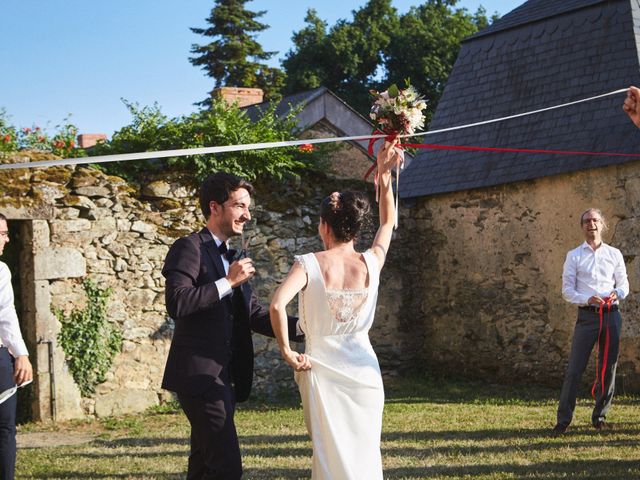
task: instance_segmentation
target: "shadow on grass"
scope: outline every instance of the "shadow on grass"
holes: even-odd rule
[[[384,479],[463,478],[471,478],[485,476],[505,475],[514,480],[527,480],[540,479],[553,480],[570,478],[574,480],[637,480],[640,476],[640,469],[638,459],[627,460],[584,460],[536,463],[527,465],[502,464],[480,465],[385,468]],[[120,474],[108,474],[77,472],[52,472],[48,479],[118,479],[141,480],[145,479],[170,480],[184,479],[184,474],[163,473],[151,471],[143,474],[124,473]],[[297,468],[245,468],[244,479],[309,479],[310,470]]]
[[[535,463],[525,465],[503,464],[450,466],[414,467],[402,467],[385,469],[384,475],[386,479],[423,479],[436,477],[441,478],[471,478],[483,476],[508,475],[508,479],[521,480],[543,479],[548,480],[560,479],[585,480],[615,479],[620,480],[637,480],[640,476],[640,470],[638,459],[628,460],[583,460]]]
[[[383,442],[437,442],[434,447],[383,447],[383,458],[397,457],[420,459],[427,461],[431,458],[455,458],[461,455],[483,459],[490,459],[491,455],[508,453],[511,449],[522,453],[522,445],[508,445],[509,441],[524,439],[531,459],[539,452],[553,449],[570,447],[576,451],[586,448],[599,447],[614,448],[635,447],[640,430],[625,424],[620,426],[618,431],[603,433],[584,428],[559,438],[550,438],[548,429],[488,429],[468,432],[451,430],[447,431],[387,432],[383,434]],[[502,463],[495,462],[481,465],[469,465],[465,460],[456,460],[461,465],[438,465],[415,467],[390,467],[385,470],[385,479],[459,478],[492,476],[522,480],[545,479],[612,479],[623,480],[640,478],[640,451],[636,458],[621,460],[582,459],[578,460],[530,462],[526,464]],[[187,449],[186,438],[151,438],[143,437],[93,441],[91,445],[103,448],[102,452],[71,452],[68,458],[111,458],[115,461],[124,457],[155,459],[184,459],[186,467]],[[268,464],[276,466],[280,457],[304,457],[311,461],[311,447],[286,447],[291,444],[309,441],[306,435],[296,434],[284,435],[249,435],[240,437],[243,457],[255,456]],[[72,479],[76,478],[115,479],[151,479],[170,480],[185,477],[181,474],[153,472],[143,474],[127,473],[115,473],[57,472],[53,470],[47,478]],[[307,469],[274,467],[246,467],[244,479],[290,479],[309,478],[311,472]],[[144,451],[145,448],[158,448],[158,451]],[[480,441],[487,441],[487,446],[479,445]],[[617,438],[622,433],[630,438]],[[479,443],[469,445],[468,441]]]
[[[463,379],[455,379],[417,375],[408,375],[404,377],[396,377],[385,380],[385,404],[414,404],[425,403],[448,404],[465,403],[503,405],[526,405],[557,404],[561,384],[556,388],[525,384],[519,385],[507,385]],[[254,412],[279,411],[302,408],[298,391],[281,391],[276,399],[253,394],[249,401],[238,404],[238,410]],[[624,396],[615,396],[614,405],[640,405],[640,395],[628,395]],[[160,407],[154,407],[157,413],[182,413],[177,401]],[[590,387],[585,386],[579,393],[579,402],[591,402]]]
[[[386,405],[423,403],[452,404],[463,403],[501,405],[534,405],[557,404],[561,385],[555,388],[527,384],[515,385],[507,385],[463,379],[456,379],[425,376],[410,376],[385,380]],[[636,395],[615,396],[614,405],[640,405],[640,396]],[[589,403],[593,402],[590,395],[590,387],[585,384],[579,392],[579,401]]]
[[[556,442],[560,440],[573,441],[577,435],[594,437],[594,442],[601,444],[604,439],[610,439],[615,436],[625,435],[637,438],[640,434],[640,424],[636,422],[615,423],[615,430],[601,432],[594,429],[590,426],[572,428],[564,435],[560,437],[551,437],[551,428],[521,429],[505,429],[463,430],[421,431],[405,432],[401,431],[395,432],[382,432],[382,441],[470,441],[481,441],[494,440],[509,441],[521,439],[533,439],[545,436],[549,442]]]
[[[69,455],[84,458],[123,458],[122,448],[132,449],[129,455],[133,457],[147,458],[171,456],[184,457],[188,456],[189,442],[187,438],[137,438],[122,438],[111,440],[96,440],[91,442],[91,446],[108,450],[99,452],[74,452]],[[250,435],[248,436],[240,436],[240,444],[243,456],[253,455],[273,458],[291,456],[311,457],[312,451],[311,447],[294,447],[289,445],[297,443],[310,441],[307,435]],[[150,452],[135,449],[155,448],[177,445],[185,448],[172,450],[165,448]]]
[[[157,480],[184,480],[186,474],[182,473],[178,474],[158,472],[150,472],[142,474],[135,474],[127,473],[115,474],[111,473],[107,474],[80,472],[53,472],[45,477],[37,476],[31,476],[19,477],[22,479],[40,479],[45,478],[48,480],[75,479],[82,479],[86,480],[97,479],[116,479],[139,480],[148,480],[152,479]]]

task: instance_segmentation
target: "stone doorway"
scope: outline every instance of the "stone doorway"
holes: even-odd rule
[[[18,405],[19,421],[57,420],[82,417],[81,396],[66,366],[64,352],[57,345],[58,322],[51,310],[51,281],[63,278],[83,277],[86,273],[86,263],[77,250],[51,247],[49,221],[16,217],[9,219],[10,241],[2,259],[11,269],[17,311],[23,337],[27,345],[34,370],[34,383],[19,392]]]
[[[24,298],[21,279],[21,261],[24,249],[28,249],[24,244],[23,232],[25,221],[17,220],[8,220],[9,242],[5,247],[1,260],[8,265],[11,274],[13,291],[14,293],[14,302],[19,321],[22,334],[25,339],[30,356],[31,361],[34,362],[35,356],[35,348],[27,339],[27,332],[28,326],[25,319],[24,310],[26,302]],[[17,414],[17,423],[24,423],[33,420],[33,414],[31,406],[33,402],[34,392],[34,385],[18,390],[17,395],[18,399]]]

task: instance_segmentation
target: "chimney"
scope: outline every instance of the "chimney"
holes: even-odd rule
[[[237,101],[239,107],[245,107],[251,105],[262,103],[264,94],[262,89],[258,88],[240,87],[220,87],[215,89],[212,93],[215,96],[220,96],[230,105]]]
[[[103,140],[107,140],[107,134],[81,134],[77,136],[77,143],[79,148],[86,149],[95,146],[98,142]]]

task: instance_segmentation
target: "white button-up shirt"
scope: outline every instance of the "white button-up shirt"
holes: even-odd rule
[[[14,295],[11,280],[11,274],[6,264],[0,261],[0,340],[4,346],[6,346],[14,357],[28,355],[28,351],[20,331],[19,323],[14,303]]]
[[[581,306],[587,305],[589,298],[595,295],[605,298],[615,291],[619,299],[623,299],[629,294],[629,285],[624,260],[620,250],[604,243],[594,251],[585,240],[582,245],[568,252],[564,265],[562,280],[562,296],[568,302]]]
[[[229,281],[224,277],[223,277],[214,282],[218,291],[218,298],[221,299],[228,295],[232,293],[232,288]],[[223,265],[226,273],[228,274],[229,268],[229,264],[228,260],[225,256],[221,256]],[[217,247],[219,247],[223,242],[215,235],[209,230],[209,231],[212,236]]]

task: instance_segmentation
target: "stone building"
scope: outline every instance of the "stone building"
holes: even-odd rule
[[[620,386],[627,391],[640,389],[640,161],[630,157],[445,151],[422,151],[401,177],[401,196],[408,207],[400,234],[416,251],[411,273],[398,277],[407,285],[420,285],[421,295],[405,295],[405,307],[415,312],[416,330],[421,337],[413,341],[421,352],[420,358],[431,368],[449,372],[453,369],[478,378],[543,383],[559,387],[568,355],[576,310],[561,298],[561,273],[566,252],[583,241],[579,223],[580,213],[593,206],[601,208],[611,224],[604,240],[621,249],[626,262],[632,292],[622,305],[624,321],[619,368]],[[636,0],[587,1],[529,0],[478,34],[465,40],[430,127],[434,130],[517,114],[621,89],[639,81],[640,3]],[[640,135],[621,109],[624,93],[512,120],[428,136],[429,143],[600,152],[640,152]]]

